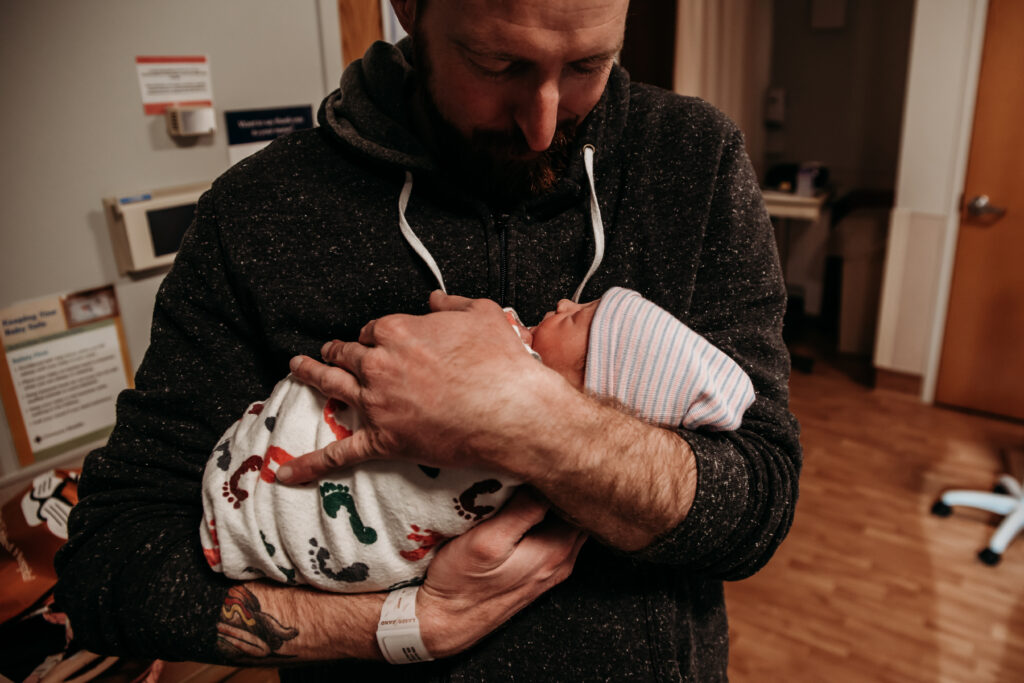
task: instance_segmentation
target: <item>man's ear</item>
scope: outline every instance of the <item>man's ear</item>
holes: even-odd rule
[[[417,0],[390,0],[391,4],[398,19],[405,32],[411,35],[413,30],[417,8]]]

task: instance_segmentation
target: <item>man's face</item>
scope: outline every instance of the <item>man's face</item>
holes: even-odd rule
[[[417,16],[412,31],[418,69],[425,77],[429,102],[442,151],[471,180],[497,186],[487,188],[493,193],[515,197],[549,190],[568,162],[566,156],[577,125],[588,115],[603,93],[613,61],[622,44],[628,0],[433,0]]]

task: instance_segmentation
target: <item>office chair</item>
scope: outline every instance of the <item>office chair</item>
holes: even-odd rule
[[[964,506],[985,510],[1005,517],[991,538],[987,547],[979,552],[978,556],[981,561],[991,566],[998,564],[1004,551],[1013,539],[1024,530],[1024,481],[1018,481],[1008,474],[1004,474],[999,479],[992,492],[965,490],[951,490],[944,493],[932,506],[931,511],[935,515],[946,517],[952,514],[952,506]]]

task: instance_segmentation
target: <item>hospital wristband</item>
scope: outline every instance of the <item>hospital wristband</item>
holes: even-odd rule
[[[390,591],[383,604],[376,634],[378,644],[381,652],[387,661],[392,664],[403,664],[431,661],[435,658],[427,650],[423,642],[420,631],[420,625],[415,613],[418,585]]]

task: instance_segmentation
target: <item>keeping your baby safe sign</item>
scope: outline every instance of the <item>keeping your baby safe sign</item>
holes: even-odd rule
[[[118,393],[130,385],[129,364],[114,286],[100,288],[25,302],[0,311],[5,361],[0,368],[0,392],[20,464],[27,465],[100,441],[108,435],[115,421],[115,401]]]

